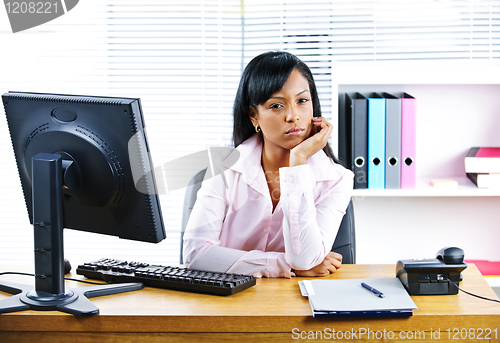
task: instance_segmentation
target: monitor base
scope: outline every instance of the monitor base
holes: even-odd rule
[[[59,311],[75,315],[87,316],[91,316],[99,314],[99,310],[88,298],[120,293],[142,289],[144,284],[140,283],[106,284],[96,286],[80,287],[72,289],[68,289],[65,293],[57,294],[53,294],[35,291],[31,285],[2,281],[0,284],[0,291],[6,292],[14,295],[9,298],[0,301],[0,313],[9,313],[27,310],[46,311]]]

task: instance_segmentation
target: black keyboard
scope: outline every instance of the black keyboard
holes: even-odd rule
[[[93,279],[103,280],[110,283],[133,282],[142,282],[145,286],[186,291],[191,292],[221,295],[231,295],[246,289],[256,284],[256,280],[253,276],[240,274],[211,272],[178,267],[155,265],[150,265],[146,263],[134,262],[130,262],[114,259],[104,258],[99,260],[79,265],[76,271],[77,274]]]

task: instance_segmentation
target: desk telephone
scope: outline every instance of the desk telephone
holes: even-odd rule
[[[460,273],[468,266],[464,261],[464,253],[462,249],[455,247],[445,247],[437,252],[435,259],[411,259],[398,261],[396,268],[396,274],[410,295],[445,295],[458,294],[458,288],[452,282],[458,284],[460,281]]]

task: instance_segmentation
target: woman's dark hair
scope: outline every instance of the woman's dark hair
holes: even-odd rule
[[[255,129],[250,119],[250,108],[252,107],[256,110],[258,105],[262,104],[268,100],[272,95],[280,90],[288,79],[294,69],[298,69],[308,82],[313,108],[313,117],[321,117],[321,111],[319,99],[313,76],[308,66],[293,54],[282,51],[274,51],[264,53],[254,58],[246,67],[241,78],[235,100],[233,110],[233,141],[235,148],[255,133]],[[338,164],[338,161],[335,157],[328,142],[323,151]]]

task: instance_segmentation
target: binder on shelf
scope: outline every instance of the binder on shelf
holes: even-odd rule
[[[339,106],[338,129],[338,156],[339,160],[343,163],[346,168],[353,170],[352,161],[352,119],[350,113],[349,97],[347,93],[345,93],[343,99],[343,107]],[[339,98],[339,104],[342,103]]]
[[[401,182],[400,184],[401,188],[415,188],[416,174],[415,162],[416,156],[416,99],[412,96],[404,92],[401,98],[401,164]]]
[[[385,153],[386,157],[385,162],[385,189],[400,189],[400,179],[401,169],[400,165],[401,149],[401,99],[390,94],[386,93],[382,93],[383,96],[386,102],[386,138]]]
[[[307,280],[299,281],[300,290],[302,295],[308,297],[312,312],[314,317],[407,317],[412,316],[413,312],[417,307],[412,299],[398,278],[373,278],[371,279],[322,280]],[[383,293],[383,297],[379,297],[371,291],[363,287],[360,283],[365,283]]]
[[[386,108],[385,99],[380,94],[372,93],[368,99],[368,189],[385,189],[385,137],[386,133],[385,126],[385,112]]]
[[[341,132],[343,132],[343,137],[339,133],[339,137],[342,137],[339,141],[339,152],[341,160],[345,161],[347,165],[354,173],[354,189],[367,189],[367,177],[368,173],[367,168],[367,129],[367,114],[367,98],[359,93],[352,94],[352,95],[345,93],[345,110],[343,115],[341,114],[342,125],[339,125]]]

